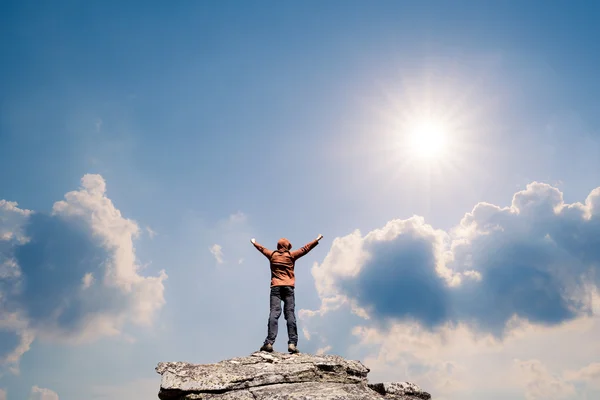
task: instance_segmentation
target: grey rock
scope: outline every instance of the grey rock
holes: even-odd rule
[[[372,390],[365,384],[360,384],[309,382],[307,383],[281,384],[272,385],[250,389],[256,400],[380,400],[383,398]]]
[[[367,377],[369,369],[359,361],[348,360],[336,355],[326,355],[294,354],[255,352],[249,356],[230,359],[211,364],[193,364],[185,362],[160,362],[155,371],[162,376],[161,385],[158,396],[162,400],[355,400],[377,400],[390,399],[415,400],[419,399],[428,400],[431,396],[416,385],[409,383],[390,383],[368,384]]]
[[[197,393],[191,393],[181,397],[177,397],[178,400],[255,400],[255,398],[251,392],[247,390],[240,390],[236,391],[228,392],[221,394]]]
[[[368,384],[369,387],[387,398],[392,399],[416,398],[417,399],[427,400],[431,399],[431,395],[429,393],[425,392],[416,384],[408,382],[386,382],[382,383]]]

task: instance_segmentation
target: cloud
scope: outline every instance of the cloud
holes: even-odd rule
[[[92,284],[93,284],[94,280],[93,274],[90,272],[85,274],[82,280],[82,288],[85,289],[89,288]]]
[[[146,227],[146,230],[150,238],[153,239],[157,234],[157,232],[156,232],[149,227]]]
[[[27,219],[32,213],[32,211],[18,208],[18,202],[12,202],[4,200],[0,200],[0,240],[5,241],[15,240],[18,242],[22,243],[27,240],[22,231],[22,227]]]
[[[49,389],[43,388],[41,388],[37,386],[33,386],[30,393],[29,400],[59,400],[59,396],[56,393]]]
[[[222,264],[223,262],[223,257],[222,248],[219,244],[215,244],[209,249],[211,253],[215,258],[217,262],[217,263]]]
[[[310,332],[308,329],[304,328],[302,328],[303,336],[304,334],[305,339],[310,341],[311,337]]]
[[[7,400],[7,395],[5,390],[1,389],[0,390],[0,400]]]
[[[327,319],[335,319],[336,326],[327,331],[331,343],[337,354],[346,354],[353,359],[361,359],[371,370],[370,379],[374,381],[405,380],[414,382],[425,388],[437,399],[467,399],[488,398],[491,393],[498,398],[522,398],[528,383],[523,377],[523,372],[515,366],[514,358],[538,359],[552,375],[561,381],[578,386],[564,371],[568,368],[578,373],[582,366],[600,356],[600,344],[596,339],[600,333],[600,317],[585,317],[557,326],[540,326],[524,323],[500,341],[492,335],[475,332],[466,325],[449,326],[433,331],[414,323],[396,323],[387,331],[366,324],[355,326],[338,322],[338,311],[327,314]],[[340,331],[349,329],[354,340],[343,349],[336,347],[339,342],[349,342]],[[586,389],[579,386],[579,391],[572,398],[585,398]],[[593,392],[588,392],[589,398],[594,398]],[[310,343],[314,347],[322,345]]]
[[[85,175],[78,190],[67,193],[64,199],[55,203],[50,214],[39,213],[19,209],[15,203],[3,202],[0,227],[4,239],[0,241],[0,260],[3,260],[0,277],[0,300],[3,306],[0,315],[0,326],[17,333],[21,341],[5,362],[15,364],[35,338],[73,343],[91,341],[101,337],[119,335],[124,325],[129,322],[143,326],[151,325],[155,314],[165,302],[163,281],[168,277],[163,270],[156,276],[141,276],[135,254],[134,241],[139,235],[139,228],[135,222],[123,217],[106,195],[106,183],[100,175]]]
[[[563,399],[573,397],[576,393],[575,388],[571,383],[567,382],[560,377],[552,374],[547,370],[546,366],[542,364],[539,360],[531,360],[523,361],[516,359],[515,364],[526,387],[525,395],[528,400],[555,399]]]
[[[565,378],[570,381],[577,382],[584,382],[589,384],[599,389],[600,389],[600,362],[594,362],[578,370],[574,371],[567,371],[565,374]]]
[[[434,229],[417,216],[404,220],[394,220],[362,237],[358,231],[342,238],[336,238],[329,253],[321,265],[315,265],[312,271],[324,310],[341,301],[348,301],[355,305],[356,311],[382,325],[399,321],[414,321],[432,330],[447,324],[467,323],[482,331],[491,332],[500,337],[505,333],[509,322],[515,317],[539,324],[555,325],[591,313],[590,284],[598,288],[600,280],[600,189],[593,191],[584,204],[565,204],[558,189],[539,183],[534,183],[515,195],[511,206],[503,208],[482,202],[465,216],[457,227],[449,232]]]
[[[18,363],[22,355],[28,351],[35,338],[35,334],[32,330],[23,328],[15,324],[12,330],[6,330],[0,333],[8,334],[12,335],[12,341],[2,341],[6,346],[10,346],[8,350],[5,350],[4,354],[0,354],[0,365],[6,365],[13,374],[19,374],[20,370],[19,371]],[[10,324],[2,324],[6,327],[11,327]]]
[[[387,379],[414,379],[440,397],[462,396],[478,388],[509,396],[518,396],[519,387],[527,389],[528,396],[535,396],[543,382],[568,396],[576,386],[561,371],[551,374],[539,365],[555,365],[557,359],[569,364],[569,368],[582,376],[594,376],[595,368],[581,369],[600,357],[600,349],[594,338],[600,334],[598,292],[600,285],[600,187],[591,192],[584,203],[565,204],[561,191],[549,185],[535,182],[514,195],[510,207],[501,207],[487,203],[479,203],[452,229],[446,231],[435,229],[418,216],[403,220],[393,220],[363,236],[358,230],[334,240],[329,252],[321,263],[315,263],[312,272],[321,302],[319,309],[298,311],[310,344],[305,345],[306,352],[331,345],[333,351],[366,361],[376,376]],[[519,363],[519,370],[529,368],[529,380],[520,386],[518,374],[513,371],[513,359],[525,355],[544,364]],[[557,350],[556,343],[564,344],[565,351]]]
[[[239,211],[235,213],[230,215],[228,221],[229,224],[241,224],[246,222],[247,221],[247,217],[243,212]]]

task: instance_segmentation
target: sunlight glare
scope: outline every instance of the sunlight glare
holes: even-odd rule
[[[439,157],[445,148],[446,136],[443,127],[438,124],[431,121],[423,122],[416,125],[409,134],[410,136],[410,143],[412,151],[417,155],[421,157],[430,158]]]

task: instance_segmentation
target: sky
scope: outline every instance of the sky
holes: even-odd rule
[[[6,1],[0,7],[0,400],[156,399],[161,377],[153,370],[160,361],[216,362],[258,351],[267,333],[270,274],[267,261],[250,243],[251,237],[271,249],[284,236],[297,248],[324,234],[318,246],[296,263],[296,302],[300,351],[359,359],[370,368],[369,381],[412,381],[439,399],[595,399],[600,397],[600,153],[599,5],[595,2],[363,1],[75,2]],[[287,335],[282,316],[275,351],[286,351]]]

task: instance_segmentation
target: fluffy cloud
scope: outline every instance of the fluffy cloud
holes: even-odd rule
[[[325,308],[347,300],[366,316],[380,323],[411,320],[432,329],[451,323],[469,323],[481,330],[502,336],[514,316],[535,323],[554,325],[592,312],[590,285],[600,286],[600,190],[593,191],[584,204],[564,204],[560,191],[548,185],[533,182],[526,190],[516,194],[510,207],[502,208],[482,202],[463,218],[459,226],[449,232],[433,229],[419,217],[391,221],[385,226],[362,237],[358,231],[343,238],[336,238],[329,253],[321,265],[314,265],[312,272]]]
[[[321,301],[321,309],[299,311],[314,349],[330,344],[335,351],[368,360],[372,366],[403,371],[404,377],[415,377],[436,387],[436,397],[463,390],[462,382],[468,381],[472,390],[473,376],[481,377],[490,387],[499,388],[518,381],[518,375],[489,370],[479,355],[494,356],[506,371],[512,370],[512,358],[502,354],[508,343],[517,351],[533,336],[547,340],[563,329],[571,329],[590,343],[599,332],[597,294],[600,284],[600,188],[591,192],[584,203],[565,204],[561,192],[552,186],[535,182],[514,195],[511,206],[501,207],[486,203],[477,204],[452,230],[444,231],[435,229],[416,216],[406,220],[394,220],[364,236],[358,231],[334,240],[331,249],[321,264],[315,264],[312,271]],[[550,374],[539,365],[523,362],[518,365],[532,373],[526,386],[529,397],[534,396],[542,381],[552,386],[559,385],[565,397],[572,395],[572,383],[560,377],[562,370]],[[581,343],[574,342],[571,360],[575,371],[591,361],[588,357],[600,357],[600,348],[581,349]],[[545,345],[550,355],[555,345]],[[541,349],[539,342],[532,342],[534,348]]]
[[[22,228],[28,217],[32,212],[29,210],[23,210],[18,207],[18,203],[4,200],[0,200],[0,240],[5,241],[9,241],[13,239],[19,242],[24,242],[26,239],[23,233]]]
[[[38,386],[33,386],[30,393],[29,400],[59,400],[59,396],[56,393],[49,389],[37,387]]]
[[[1,389],[0,390],[0,400],[7,400],[7,395],[5,390]]]
[[[218,244],[213,244],[215,245],[211,246],[209,250],[214,257],[218,264],[222,264],[223,262],[223,256],[222,247]]]
[[[36,337],[43,339],[76,342],[90,341],[102,337],[120,334],[124,325],[129,322],[147,326],[164,303],[164,280],[168,277],[163,270],[156,276],[141,276],[135,254],[134,241],[139,236],[139,228],[135,222],[123,217],[106,195],[106,183],[100,175],[84,175],[79,190],[66,193],[64,200],[55,203],[50,215],[19,209],[16,203],[0,202],[0,231],[2,235],[0,242],[0,299],[3,311],[0,315],[0,329],[12,331],[20,336],[20,344],[2,361],[14,365]]]

